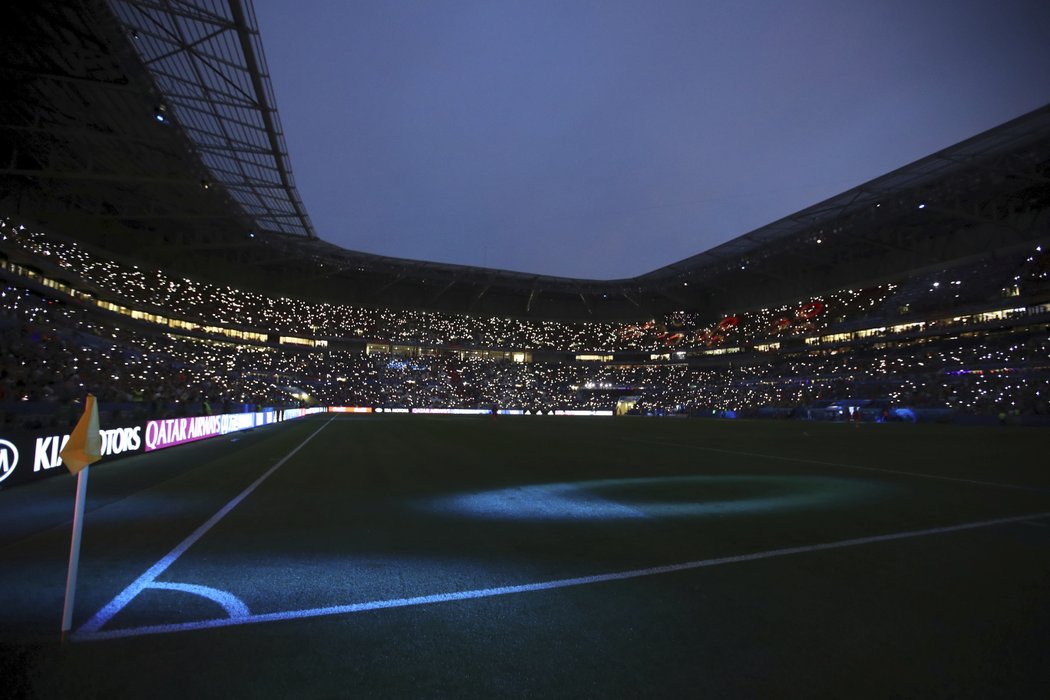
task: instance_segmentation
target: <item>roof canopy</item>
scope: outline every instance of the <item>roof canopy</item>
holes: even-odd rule
[[[318,239],[296,191],[251,6],[240,0],[187,0],[167,2],[82,0],[77,3],[12,3],[2,10],[4,100],[0,104],[0,215],[16,216],[125,260],[155,265],[177,274],[282,295],[370,306],[561,320],[646,319],[677,309],[715,315],[898,278],[913,271],[965,261],[1046,239],[1050,201],[1050,105],[705,252],[635,278],[603,281],[572,279],[388,257],[343,249]]]

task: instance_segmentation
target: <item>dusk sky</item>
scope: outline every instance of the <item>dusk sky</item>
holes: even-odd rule
[[[610,279],[636,276],[713,247],[1050,102],[1050,1],[914,0],[775,2],[685,0],[603,1],[255,0],[254,4],[299,192],[320,238],[346,248],[385,255],[572,277]]]

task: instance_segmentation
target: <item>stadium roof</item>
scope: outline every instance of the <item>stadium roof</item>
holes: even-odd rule
[[[603,281],[572,279],[388,257],[343,249],[318,239],[295,189],[251,5],[239,0],[82,0],[72,3],[15,3],[4,6],[2,20],[4,101],[0,105],[0,215],[16,216],[125,260],[155,265],[176,274],[283,295],[371,306],[552,319],[644,319],[679,309],[714,315],[897,278],[912,271],[985,256],[1047,239],[1050,196],[1050,105],[698,255],[635,278]]]

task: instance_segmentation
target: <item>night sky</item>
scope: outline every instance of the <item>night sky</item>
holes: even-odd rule
[[[299,192],[321,239],[352,249],[394,256],[573,277],[609,279],[640,275],[710,248],[1050,102],[1050,2],[1030,0],[850,0],[801,2],[674,0],[619,1],[255,0],[254,4]]]

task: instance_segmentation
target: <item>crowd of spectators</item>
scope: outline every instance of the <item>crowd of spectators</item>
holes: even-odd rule
[[[581,322],[573,323],[364,308],[275,297],[188,280],[94,256],[80,246],[0,220],[0,234],[5,246],[15,246],[118,304],[196,322],[264,333],[322,339],[356,339],[393,344],[438,347],[494,348],[506,350],[552,350],[582,353],[638,350],[655,352],[776,342],[786,337],[831,332],[861,323],[890,325],[908,317],[980,302],[1050,280],[1045,253],[1006,255],[956,269],[863,289],[851,289],[755,311],[736,313],[729,310],[720,318],[702,318],[692,313],[678,312],[640,323]]]
[[[769,406],[796,408],[845,397],[883,399],[905,406],[944,406],[965,412],[994,414],[1002,411],[1047,414],[1050,391],[1050,345],[1045,326],[1019,332],[917,339],[884,347],[801,348],[793,352],[716,358],[717,363],[704,365],[669,362],[618,364],[595,362],[513,362],[463,350],[408,356],[374,352],[219,342],[208,338],[158,332],[147,324],[115,319],[101,311],[10,283],[0,291],[0,404],[5,428],[67,425],[76,416],[76,404],[88,390],[97,396],[104,411],[154,417],[237,410],[249,405],[286,406],[304,402],[325,405],[388,407],[487,407],[532,409],[615,409],[621,400],[633,401],[635,413],[706,415],[731,411],[743,415]]]

